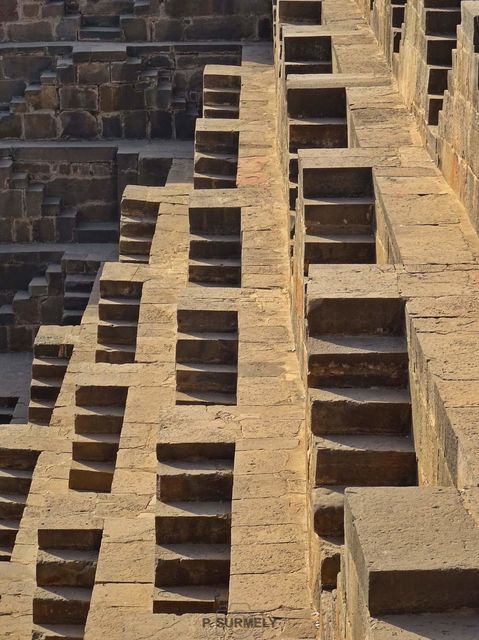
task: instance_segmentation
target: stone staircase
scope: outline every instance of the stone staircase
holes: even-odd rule
[[[344,299],[332,297],[321,300],[309,299],[307,316],[308,340],[308,389],[312,438],[311,473],[314,530],[318,536],[318,589],[335,588],[343,541],[344,488],[354,486],[407,486],[416,484],[416,457],[410,434],[410,400],[408,390],[408,362],[403,303],[397,298]]]
[[[215,613],[226,609],[228,601],[228,590],[230,573],[231,511],[233,480],[234,444],[224,443],[183,443],[179,445],[158,445],[158,498],[156,518],[156,555],[155,590],[153,612],[180,615],[190,613]]]
[[[73,325],[80,324],[85,310],[88,304],[95,281],[102,262],[99,256],[97,257],[88,254],[81,256],[66,253],[63,258],[61,263],[62,269],[64,293],[64,309],[62,319],[62,325]]]
[[[197,121],[195,137],[194,182],[194,189],[229,189],[236,188],[236,180],[238,164],[239,131],[232,129],[231,124],[236,122],[235,120],[219,119],[201,119]]]
[[[69,478],[69,488],[77,491],[86,491],[104,493],[109,493],[111,489],[122,428],[128,388],[117,386],[78,386],[75,393],[76,406],[75,411],[75,434],[72,444],[72,460]]]
[[[32,450],[12,449],[0,448],[0,562],[8,562],[11,557],[25,507],[39,452]]]
[[[22,243],[39,242],[72,242],[75,238],[75,230],[77,222],[77,211],[62,204],[61,198],[47,195],[47,190],[44,184],[32,180],[28,172],[17,170],[8,150],[0,151],[0,207],[0,211],[4,211],[5,215],[1,217],[3,235],[2,240],[6,242],[18,242]]]
[[[366,166],[342,166],[337,168],[323,167],[314,162],[310,167],[306,158],[303,164],[300,204],[302,211],[301,222],[297,221],[296,230],[298,256],[304,251],[303,262],[305,275],[308,275],[310,264],[359,264],[376,262],[376,251],[374,230],[375,224],[374,214],[375,202],[372,174],[371,168]]]
[[[428,74],[426,118],[428,125],[437,126],[440,112],[443,105],[444,93],[448,85],[448,74],[452,67],[452,56],[457,44],[457,27],[461,22],[461,0],[447,0],[447,2],[441,2],[439,6],[431,0],[426,0],[424,10]]]
[[[63,327],[50,327],[47,332],[41,330],[35,339],[34,350],[34,357],[32,365],[31,397],[29,405],[29,423],[48,426],[58,397],[73,349],[73,345],[65,340],[69,336]],[[55,342],[51,339],[53,334],[56,338]]]
[[[92,595],[102,534],[101,529],[47,529],[43,528],[38,530],[38,550],[36,568],[36,588],[33,599],[33,623],[32,638],[67,638],[71,640],[79,640],[83,638]]]
[[[232,207],[211,208],[189,207],[190,236],[189,259],[189,281],[200,285],[241,286],[241,209]]]
[[[108,362],[114,364],[130,363],[135,361],[136,345],[142,288],[142,282],[113,280],[106,278],[100,278],[99,320],[97,338],[96,362]]]
[[[238,119],[240,115],[241,77],[241,67],[217,65],[207,65],[204,70],[203,81],[203,118]]]
[[[238,317],[235,311],[221,311],[197,309],[178,309],[178,330],[176,352],[176,370],[177,404],[209,404],[236,405],[238,346]]]

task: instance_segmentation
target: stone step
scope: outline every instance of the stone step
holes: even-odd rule
[[[189,309],[179,308],[177,314],[178,333],[196,333],[201,332],[212,333],[233,333],[237,335],[238,331],[238,315],[236,311],[226,310],[194,309]]]
[[[50,528],[42,528],[38,529],[38,548],[48,551],[52,549],[80,551],[84,551],[99,550],[103,533],[103,529],[96,529],[84,528],[80,529],[72,528],[58,528],[54,526]]]
[[[62,208],[62,201],[60,197],[54,196],[44,197],[41,208],[42,216],[45,217],[57,217],[60,215]]]
[[[39,549],[37,554],[36,573],[36,581],[38,586],[43,587],[75,587],[92,588],[94,584],[97,565],[98,554],[98,550],[85,550],[55,549]]]
[[[236,91],[241,91],[241,68],[234,69],[235,73],[227,73],[229,72],[221,73],[218,69],[212,70],[207,67],[205,69],[203,82],[204,90],[215,90],[228,89]]]
[[[63,358],[57,358],[35,357],[32,364],[32,375],[36,378],[62,378],[66,371],[69,363],[69,359]]]
[[[232,496],[233,476],[233,460],[216,460],[204,459],[191,461],[185,460],[171,460],[158,463],[158,499],[164,502],[195,502],[199,501],[206,502],[230,501]]]
[[[131,253],[131,254],[127,252],[123,253],[120,250],[119,262],[137,264],[149,264],[149,254],[135,254]],[[120,246],[121,248],[121,241]]]
[[[220,286],[239,286],[241,282],[241,258],[231,259],[221,258],[219,259],[207,258],[199,259],[189,259],[189,282],[214,284]]]
[[[408,383],[408,356],[406,339],[399,337],[359,336],[339,336],[335,337],[308,338],[308,359],[309,365],[308,386],[313,387],[362,387],[382,386],[405,387]]]
[[[156,226],[157,216],[143,214],[142,216],[127,216],[122,213],[120,224],[120,230],[122,236],[133,238],[147,236],[151,238],[153,237]]]
[[[36,424],[41,424],[48,425],[55,407],[56,400],[50,399],[41,399],[35,400],[31,399],[29,404],[28,415],[29,422]]]
[[[345,389],[325,388],[309,390],[310,417],[311,429],[314,435],[344,434],[349,435],[374,435],[387,434],[396,435],[409,433],[411,423],[411,402],[409,393],[406,388],[376,388]]]
[[[427,96],[427,104],[426,109],[427,123],[430,125],[438,125],[439,119],[439,113],[443,107],[444,94],[435,95],[429,94]]]
[[[448,86],[448,74],[450,70],[450,67],[446,65],[440,66],[434,66],[430,65],[428,68],[429,74],[427,90],[428,94],[435,95],[443,95]]]
[[[321,590],[330,589],[335,589],[337,584],[337,577],[341,567],[341,559],[343,547],[343,541],[342,537],[328,536],[322,536],[317,538],[318,548],[318,577],[319,587]]]
[[[203,94],[203,101],[205,105],[212,106],[222,106],[226,105],[231,106],[239,106],[241,92],[241,88],[218,88],[204,87]]]
[[[325,226],[331,232],[344,230],[346,233],[366,228],[370,229],[374,219],[375,200],[373,197],[351,198],[332,197],[330,198],[303,198],[303,205],[305,226],[306,232],[311,234],[320,233]]]
[[[0,520],[21,520],[26,504],[27,496],[20,494],[12,494],[2,493],[0,496]]]
[[[88,274],[68,274],[65,278],[65,292],[72,293],[76,292],[91,293],[92,288],[95,281],[95,276]]]
[[[241,257],[241,240],[240,236],[234,235],[217,235],[195,234],[190,233],[190,242],[189,255],[190,259],[197,259],[210,258],[217,259],[219,258],[234,259]]]
[[[447,35],[456,36],[457,27],[461,22],[461,8],[447,8],[441,7],[436,9],[429,8],[425,8],[424,12],[425,26],[425,33],[429,35]]]
[[[9,187],[13,189],[24,189],[28,186],[29,182],[29,177],[28,172],[24,171],[16,171],[10,178],[9,183]]]
[[[85,310],[88,304],[90,298],[91,292],[74,291],[76,292],[64,292],[64,308],[67,310]]]
[[[114,243],[118,242],[119,232],[117,222],[83,222],[77,226],[77,240],[81,243]]]
[[[119,246],[121,255],[146,256],[146,260],[141,260],[147,262],[151,251],[152,237],[147,236],[139,237],[127,237],[122,235],[120,238]]]
[[[104,493],[110,493],[115,466],[113,462],[81,461],[72,460],[69,478],[69,488],[78,491],[86,491]]]
[[[45,589],[38,587],[35,591],[33,599],[33,622],[36,624],[85,624],[90,606],[92,589],[72,587],[50,587]]]
[[[97,347],[95,355],[95,362],[104,362],[112,364],[121,364],[132,363],[135,361],[136,349],[136,345],[126,345],[102,344]]]
[[[204,104],[203,107],[203,117],[206,118],[231,119],[239,119],[240,110],[239,106],[229,105],[217,105],[213,106]]]
[[[452,67],[452,51],[456,48],[457,42],[455,35],[443,35],[439,36],[431,35],[426,35],[426,61],[428,65]]]
[[[183,392],[194,391],[204,391],[208,392],[213,391],[224,393],[236,393],[238,372],[236,366],[223,364],[204,364],[200,363],[190,364],[177,363],[176,368],[176,373],[177,391]]]
[[[314,437],[314,455],[312,460],[313,474],[317,486],[328,485],[345,486],[409,486],[417,483],[416,458],[413,443],[407,436],[342,436]]]
[[[113,298],[127,298],[140,299],[142,290],[142,282],[140,282],[129,280],[113,280],[105,278],[100,278],[100,294],[102,299]]]
[[[0,563],[3,562],[9,562],[11,559],[11,557],[13,549],[7,546],[3,547],[0,547]]]
[[[122,38],[122,30],[116,27],[98,26],[89,26],[87,27],[82,27],[79,32],[79,40],[82,41],[97,40],[106,42],[113,41],[120,41]]]
[[[14,324],[15,320],[15,313],[13,309],[12,305],[5,305],[0,306],[0,322],[2,326]]]
[[[221,544],[177,544],[165,546],[156,546],[156,560],[155,583],[157,587],[161,586],[214,585],[222,584],[227,585],[229,581],[230,567],[230,546]]]
[[[313,294],[308,298],[306,311],[309,334],[315,336],[328,335],[339,335],[400,336],[405,334],[405,321],[404,300],[398,297],[386,296],[370,297],[354,296],[348,297],[343,294],[333,292],[329,295],[323,295],[316,299]]]
[[[128,387],[113,385],[77,385],[75,393],[75,399],[77,407],[106,407],[113,410],[116,414],[116,409],[120,407],[124,408],[127,399]]]
[[[140,298],[120,297],[101,297],[99,303],[99,320],[113,322],[120,321],[137,322],[139,317],[140,305]]]
[[[10,520],[2,519],[0,522],[0,547],[13,549],[18,531],[19,525],[19,520]]]
[[[79,625],[48,624],[46,626],[38,624],[34,624],[32,630],[32,639],[37,640],[83,640],[85,632],[85,625]]]
[[[373,233],[368,234],[316,235],[306,235],[304,240],[305,250],[304,268],[306,274],[310,264],[374,264],[376,261],[376,242]]]
[[[238,357],[238,335],[232,332],[226,333],[215,333],[197,332],[195,333],[178,333],[177,337],[176,356],[177,362],[186,363],[193,363],[197,362],[210,363],[236,364]]]
[[[236,188],[236,173],[234,176],[230,176],[213,173],[199,173],[195,170],[194,177],[194,189],[231,189]]]
[[[137,321],[121,320],[116,320],[112,322],[101,320],[98,324],[98,343],[101,344],[135,345],[137,337],[138,325]]]
[[[156,521],[156,544],[189,543],[200,543],[206,541],[210,543],[229,543],[231,536],[231,502],[192,502],[176,502],[167,504],[163,502],[157,502]]]
[[[321,0],[278,0],[278,15],[279,21],[283,23],[300,24],[321,24]]]
[[[204,585],[194,586],[191,585],[182,587],[175,586],[175,588],[170,590],[166,588],[155,588],[153,604],[153,612],[158,613],[178,615],[200,613],[215,613],[226,609],[228,600],[228,588],[225,586],[216,586]]]
[[[241,208],[237,207],[217,207],[213,208],[203,207],[189,207],[189,213],[190,233],[193,235],[234,235],[240,237],[241,231]]]
[[[212,153],[203,153],[195,152],[195,174],[202,175],[212,175],[223,176],[229,178],[236,178],[238,159],[237,155],[232,154]]]
[[[317,117],[291,118],[288,121],[289,126],[288,147],[290,153],[297,153],[298,149],[313,148],[325,148],[348,147],[348,133],[346,117],[341,116],[335,117],[323,117]],[[297,175],[297,166],[296,168],[296,177]]]
[[[309,31],[298,30],[294,29],[283,33],[283,58],[285,62],[301,62],[306,61],[323,62],[331,64],[332,58],[332,40],[330,35],[323,35]]]
[[[123,425],[124,413],[124,408],[120,406],[93,406],[89,407],[75,407],[75,432],[78,434],[98,434],[102,433],[109,434],[119,434]]]
[[[215,405],[232,406],[237,404],[237,399],[235,394],[231,394],[207,392],[200,392],[197,391],[193,392],[176,392],[176,405]]]
[[[76,434],[75,438],[72,443],[72,459],[78,461],[91,461],[108,462],[115,461],[118,452],[120,439],[119,434],[103,434],[92,434],[84,435]]]
[[[333,71],[333,64],[331,60],[320,61],[314,60],[305,60],[292,62],[290,61],[285,61],[284,63],[285,77],[291,74],[298,75],[302,75],[331,74]]]
[[[0,493],[5,494],[18,494],[26,496],[28,494],[32,480],[32,470],[7,468],[0,468]]]

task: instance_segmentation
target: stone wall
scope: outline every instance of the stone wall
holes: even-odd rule
[[[3,104],[0,113],[0,138],[32,139],[179,138],[193,138],[195,118],[200,114],[202,106],[202,74],[204,66],[210,63],[239,64],[241,55],[237,45],[189,45],[183,48],[173,45],[97,45],[61,45],[39,46],[6,45],[0,48],[0,99]]]
[[[437,154],[438,163],[448,182],[464,204],[475,229],[479,230],[479,157],[478,150],[479,132],[478,123],[479,97],[478,30],[479,6],[475,1],[462,2],[462,20],[458,32],[457,48],[454,54],[452,70],[449,76],[448,87],[444,97],[444,106],[439,115]]]
[[[203,2],[184,0],[151,0],[147,1],[127,0],[118,3],[113,0],[95,1],[58,0],[53,2],[42,0],[33,3],[27,0],[3,0],[0,10],[0,41],[46,41],[71,40],[160,41],[229,40],[256,40],[268,38],[271,34],[271,3],[267,0],[226,0]]]

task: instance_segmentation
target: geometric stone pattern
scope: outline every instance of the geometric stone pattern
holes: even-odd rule
[[[75,78],[71,95],[97,123],[98,141],[50,141],[43,130],[38,141],[10,140],[0,163],[2,224],[16,197],[19,213],[6,228],[5,265],[13,270],[17,253],[57,249],[42,278],[28,271],[28,297],[5,286],[0,314],[4,350],[14,351],[25,325],[34,344],[28,424],[14,417],[10,399],[0,399],[0,613],[3,637],[14,640],[172,638],[210,639],[242,637],[323,640],[454,638],[472,640],[477,635],[479,598],[478,327],[479,242],[475,230],[475,153],[458,122],[473,123],[477,97],[464,77],[477,83],[475,4],[432,8],[427,1],[275,0],[271,17],[268,3],[232,2],[69,2],[31,3],[9,0],[2,9],[5,40],[66,39],[81,59],[74,73],[113,72],[117,61],[120,75],[146,52],[124,47],[129,34],[155,48],[175,46],[191,67],[202,115],[188,111],[195,139],[176,140],[174,125],[162,141],[149,141],[151,129],[139,128],[137,141],[124,128],[132,102],[131,81],[125,78],[126,96],[109,111],[102,102],[103,81],[88,93]],[[32,196],[34,153],[62,153],[60,164],[84,176],[103,173],[91,150],[109,160],[105,179],[113,183],[122,206],[111,205],[106,216],[88,200],[91,219],[81,242],[83,220],[64,231],[62,201]],[[154,67],[154,100],[166,89],[171,124],[186,107]],[[65,86],[44,80],[41,99],[55,86],[54,126],[77,108],[60,103]],[[29,112],[12,93],[3,120],[21,120],[21,139]],[[44,318],[46,300],[68,301],[60,317]],[[104,120],[114,112],[119,124],[110,142],[105,140]],[[32,220],[25,250],[16,220]],[[49,224],[58,234],[41,242],[36,234]],[[184,42],[195,32],[204,42]],[[17,166],[25,145],[29,158]]]

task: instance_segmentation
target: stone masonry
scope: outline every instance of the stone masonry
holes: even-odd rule
[[[0,13],[0,640],[241,640],[476,640],[479,627],[479,238],[479,192],[477,150],[479,3],[469,0],[1,0]]]

